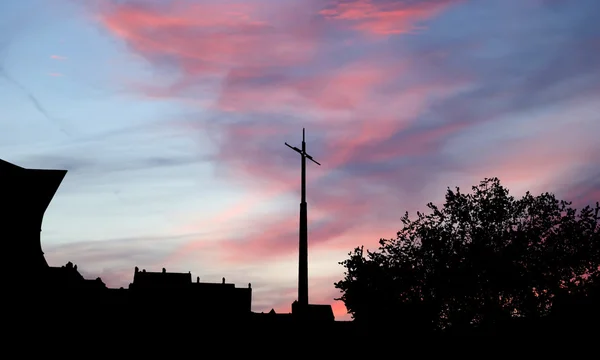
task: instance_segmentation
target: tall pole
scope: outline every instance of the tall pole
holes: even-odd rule
[[[306,160],[307,158],[318,165],[321,165],[306,153],[305,130],[303,127],[302,149],[301,150],[286,143],[284,144],[297,152],[301,155],[301,197],[300,208],[299,231],[299,262],[298,285],[298,304],[305,308],[308,304],[308,243],[307,232],[308,234],[307,217],[306,188]]]

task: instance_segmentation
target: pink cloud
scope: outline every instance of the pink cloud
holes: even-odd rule
[[[310,185],[352,162],[375,162],[388,161],[402,156],[425,154],[434,150],[438,141],[464,128],[467,123],[451,123],[415,134],[400,144],[389,141],[392,136],[412,123],[426,107],[428,97],[433,94],[451,92],[457,85],[440,83],[397,92],[394,97],[404,101],[398,101],[399,105],[391,106],[391,111],[402,110],[408,120],[404,122],[390,116],[386,118],[359,117],[340,133],[331,132],[324,155],[312,153],[326,166],[326,171],[315,169],[308,172],[308,181],[314,198],[320,199],[318,212],[322,214],[332,214],[331,218],[312,219],[311,232],[312,246],[328,243],[335,238],[351,233],[357,223],[376,220],[369,217],[377,205],[368,201],[356,203],[356,194],[369,192],[366,180],[371,181],[372,175],[340,182],[333,188],[314,188]],[[268,147],[257,145],[268,143],[273,136],[284,134],[287,124],[258,124],[222,126],[220,136],[223,142],[217,155],[220,164],[225,164],[230,174],[248,183],[253,180],[261,183],[264,190],[223,213],[210,218],[210,223],[240,215],[242,211],[249,211],[256,203],[269,201],[282,194],[298,189],[298,171],[284,171],[281,162],[275,161]],[[259,231],[242,239],[224,239],[215,245],[223,255],[225,260],[232,262],[245,262],[262,261],[277,255],[284,255],[297,251],[297,218],[276,218],[263,220],[256,224]],[[202,246],[191,241],[178,253],[184,256]],[[357,81],[357,87],[364,86],[363,91],[367,92],[377,81]],[[343,246],[352,247],[357,239],[351,236],[346,243],[333,245],[338,249]],[[360,240],[379,239],[380,235],[375,230],[370,237],[365,236]],[[326,123],[315,123],[316,128],[334,126]],[[377,151],[372,150],[375,144]],[[343,217],[337,216],[343,212]]]
[[[356,155],[362,160],[379,161],[418,151],[429,143],[459,130],[468,124],[464,123],[451,124],[419,135],[419,141],[395,145],[391,148],[377,153],[360,151],[384,142],[400,131],[414,124],[415,119],[427,109],[428,102],[431,97],[448,95],[465,85],[465,81],[444,81],[391,91],[384,94],[376,93],[379,88],[388,84],[408,67],[404,64],[385,67],[377,63],[358,62],[331,74],[294,81],[250,87],[227,84],[222,88],[221,103],[226,103],[242,111],[255,111],[260,108],[276,108],[281,104],[291,104],[275,96],[271,97],[271,93],[296,99],[296,104],[303,103],[300,109],[317,114],[325,114],[329,111],[348,110],[342,122],[327,121],[327,115],[320,121],[311,124],[311,131],[328,133],[327,144],[323,155],[313,154],[326,164],[329,172],[357,160]],[[233,166],[241,176],[273,181],[279,184],[295,184],[296,173],[282,173],[280,163],[270,161],[259,163],[240,157],[239,153],[252,154],[252,158],[268,158],[268,148],[254,146],[269,140],[275,135],[284,133],[288,125],[267,123],[252,126],[256,127],[251,141],[241,139],[238,129],[245,125],[236,124],[224,130],[222,146],[217,159]],[[302,91],[306,94],[301,102],[299,96]],[[312,180],[313,182],[325,173],[321,173]],[[266,98],[273,101],[259,101]]]
[[[50,58],[56,60],[67,60],[67,58],[63,56],[57,55],[51,55]]]
[[[258,67],[287,65],[307,61],[315,52],[315,35],[313,30],[290,23],[280,23],[276,21],[277,17],[269,16],[268,7],[260,7],[258,3],[211,1],[192,3],[176,0],[168,5],[156,6],[149,4],[121,4],[105,8],[98,18],[113,33],[123,39],[136,51],[151,58],[157,56],[161,57],[170,56],[176,59],[184,72],[189,76],[223,74],[232,68],[243,67]]]
[[[222,92],[216,105],[218,109],[241,112],[252,110],[272,104],[271,109],[286,107],[302,107],[308,101],[320,108],[335,110],[348,110],[368,98],[367,88],[382,85],[386,78],[389,82],[401,69],[398,65],[391,66],[370,61],[354,64],[329,74],[322,74],[299,78],[278,78],[277,68],[306,65],[313,60],[319,49],[323,49],[324,24],[313,21],[318,11],[313,2],[292,2],[275,7],[256,1],[242,3],[203,1],[199,3],[177,1],[159,6],[148,4],[120,4],[105,8],[98,17],[108,30],[125,41],[132,49],[155,62],[172,62],[180,66],[183,76],[170,86],[161,88],[147,87],[146,91],[153,96],[176,97],[197,86],[200,77],[225,76],[223,84],[214,83],[212,88],[223,86]],[[406,19],[418,19],[438,11],[448,5],[448,1],[407,4],[397,1],[385,6],[356,1],[341,3],[323,12],[329,17],[370,19],[388,13]],[[272,81],[264,82],[264,77],[274,75]]]
[[[319,205],[310,212],[310,240],[312,249],[350,249],[357,244],[375,242],[382,236],[381,229],[390,227],[390,218],[399,218],[391,212],[379,219],[372,214],[380,214],[381,201],[369,200],[357,201],[358,195],[372,192],[365,178],[357,177],[339,181],[330,188],[313,188],[313,184],[357,161],[370,162],[386,161],[406,154],[425,153],[434,148],[437,141],[459,129],[461,125],[447,125],[419,134],[402,144],[391,145],[393,136],[413,125],[427,109],[430,98],[451,94],[466,83],[463,79],[438,79],[419,85],[398,85],[403,80],[409,80],[415,59],[389,60],[374,55],[328,70],[318,69],[313,61],[318,50],[326,50],[323,26],[312,21],[318,11],[303,13],[297,8],[312,8],[314,3],[303,7],[304,2],[295,3],[297,7],[277,5],[278,16],[259,2],[242,3],[205,1],[199,4],[177,1],[157,7],[145,3],[117,5],[104,9],[99,18],[107,29],[156,66],[177,64],[181,76],[168,86],[153,88],[142,86],[138,90],[156,97],[177,99],[204,83],[217,91],[215,103],[205,109],[239,115],[250,113],[279,114],[281,121],[251,121],[247,123],[217,123],[219,145],[215,155],[219,171],[226,173],[228,179],[242,179],[246,185],[263,189],[223,212],[190,226],[197,229],[205,222],[223,223],[251,210],[255,204],[298,189],[298,169],[284,171],[298,157],[291,153],[283,160],[264,145],[283,138],[289,128],[284,116],[301,112],[316,118],[310,124],[310,132],[327,131],[328,137],[323,153],[312,153],[325,166],[321,169],[312,169],[307,173],[311,195]],[[189,242],[175,250],[166,260],[174,263],[208,248],[217,254],[215,262],[241,265],[271,260],[297,251],[298,216],[276,216],[267,220],[260,220],[242,236],[207,242],[205,238]],[[442,5],[406,5],[407,9],[398,6],[351,9],[340,5],[322,14],[331,19],[350,20],[361,30],[379,34],[397,32],[434,15],[442,9]],[[329,281],[320,291],[333,290],[333,281]],[[343,310],[337,303],[336,315]],[[202,124],[202,130],[211,131]]]
[[[576,173],[589,164],[594,163],[595,155],[594,146],[587,146],[579,144],[581,140],[581,133],[573,132],[571,123],[559,121],[562,119],[568,119],[569,113],[547,116],[544,120],[548,127],[538,130],[535,139],[529,138],[522,138],[509,141],[504,144],[505,150],[488,156],[482,156],[485,162],[468,166],[471,174],[486,174],[487,177],[496,176],[510,189],[517,191],[527,190],[534,192],[555,188],[562,183],[567,184],[572,182],[572,174]]]
[[[462,1],[449,0],[408,1],[398,0],[377,1],[367,0],[352,0],[350,1],[336,1],[334,5],[320,12],[324,17],[334,20],[350,22],[354,28],[360,31],[372,34],[381,35],[388,35],[406,33],[410,33],[420,29],[416,24],[421,21],[434,17],[451,5]]]
[[[269,81],[270,70],[246,68],[231,71],[224,82],[217,106],[223,110],[242,112],[251,111],[271,111],[275,109],[297,109],[309,107],[310,109],[322,111],[349,111],[355,109],[365,102],[369,101],[375,90],[395,79],[406,68],[405,64],[386,64],[376,59],[368,61],[361,60],[328,72],[315,74],[296,78],[280,76],[272,76]],[[257,81],[265,78],[267,81]],[[270,99],[266,103],[263,99]]]
[[[63,76],[63,74],[55,72],[52,72],[47,75],[54,77],[59,77]]]
[[[381,221],[373,217],[374,209],[380,205],[376,200],[364,200],[359,202],[349,194],[356,193],[362,191],[362,179],[352,178],[341,181],[338,185],[340,190],[330,189],[311,189],[313,198],[319,199],[318,209],[313,209],[309,215],[309,232],[311,249],[329,248],[327,244],[341,237],[349,235],[343,245],[337,242],[331,246],[335,249],[345,247],[357,240],[355,231],[359,232],[362,241],[374,239],[378,241],[379,237],[375,231],[370,237],[365,236],[364,229],[366,220],[369,219],[371,232],[375,228],[375,224],[380,225]],[[277,216],[256,225],[253,232],[246,232],[242,237],[229,239],[222,239],[207,244],[205,240],[192,241],[183,246],[182,250],[176,252],[170,261],[176,262],[182,259],[177,256],[189,256],[194,251],[200,250],[209,245],[220,256],[221,260],[238,265],[271,260],[278,256],[283,256],[291,254],[297,251],[298,227],[298,216]],[[324,216],[318,214],[329,214]]]

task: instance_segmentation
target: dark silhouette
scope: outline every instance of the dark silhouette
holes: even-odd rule
[[[512,334],[534,330],[539,332],[584,331],[598,320],[598,286],[600,282],[600,204],[577,211],[567,202],[558,200],[549,192],[536,197],[528,193],[520,199],[514,199],[495,177],[483,180],[469,195],[448,189],[444,206],[440,208],[429,202],[430,215],[417,212],[417,219],[410,220],[407,212],[401,220],[404,226],[395,239],[381,239],[378,251],[365,251],[362,247],[349,254],[350,258],[341,263],[347,269],[345,278],[334,285],[343,292],[341,298],[356,322],[369,326],[395,322],[408,332],[442,332],[460,334]],[[577,325],[575,329],[564,324]]]
[[[302,148],[293,147],[287,143],[284,144],[301,155],[301,195],[299,225],[299,260],[298,283],[298,300],[292,304],[292,313],[297,314],[304,319],[315,319],[333,320],[333,312],[330,305],[319,305],[309,304],[308,293],[308,236],[307,213],[306,190],[306,158],[319,165],[322,165],[306,152],[305,129],[303,128]]]
[[[3,243],[6,253],[5,260],[14,265],[18,264],[24,270],[19,275],[27,277],[48,266],[41,247],[40,235],[43,217],[46,210],[67,172],[63,170],[42,170],[24,169],[0,159],[0,188],[2,192],[2,215],[1,224],[2,232],[6,238]]]
[[[351,322],[336,322],[330,305],[316,305],[308,303],[305,161],[306,157],[304,136],[302,150],[291,147],[302,155],[302,190],[300,224],[299,298],[291,304],[291,313],[278,314],[273,309],[265,314],[252,312],[252,285],[239,288],[223,279],[219,284],[194,281],[191,273],[153,272],[134,266],[132,283],[126,288],[110,289],[99,278],[86,280],[72,262],[58,268],[49,266],[42,251],[40,235],[44,213],[67,172],[63,170],[45,170],[25,169],[0,160],[0,187],[3,210],[0,226],[5,246],[4,263],[10,265],[4,275],[4,289],[10,292],[4,309],[11,329],[26,329],[29,335],[48,336],[47,326],[52,325],[57,336],[99,333],[126,340],[130,333],[129,324],[142,329],[158,329],[158,344],[166,340],[161,329],[177,327],[183,329],[200,327],[213,338],[254,334],[291,342],[295,347],[310,339],[312,345],[336,335],[345,341],[383,335],[372,326],[385,328],[386,335],[435,333],[478,335],[518,334],[533,331],[549,334],[565,330],[572,333],[589,329],[600,319],[598,309],[600,281],[600,204],[577,211],[548,193],[535,197],[528,193],[521,199],[513,199],[496,179],[486,179],[469,194],[448,190],[443,209],[428,203],[431,215],[419,213],[413,222],[406,213],[402,220],[404,227],[393,240],[381,240],[379,250],[372,252],[357,248],[343,264],[346,268],[346,278],[334,285],[343,292],[341,298],[355,320]]]
[[[308,296],[308,235],[307,214],[306,191],[306,159],[309,159],[318,165],[321,165],[306,153],[305,130],[303,127],[302,150],[292,146],[286,143],[284,144],[301,155],[301,197],[299,223],[299,267],[298,290],[298,301],[297,306],[302,307],[307,307],[309,303]]]
[[[234,284],[226,284],[224,277],[222,283],[213,283],[193,282],[191,273],[169,273],[163,267],[162,272],[136,271],[132,282],[129,286],[129,290],[137,297],[139,301],[152,302],[156,306],[161,305],[191,307],[199,309],[209,309],[214,313],[242,316],[251,312],[252,288],[236,288]]]
[[[110,324],[123,319],[139,325],[187,325],[201,323],[216,326],[235,325],[236,331],[242,331],[244,327],[266,325],[271,329],[307,322],[317,322],[321,324],[333,324],[335,319],[330,305],[297,306],[297,302],[292,303],[292,314],[278,314],[272,309],[268,314],[252,312],[252,286],[237,288],[223,277],[220,283],[200,282],[199,276],[194,283],[192,273],[171,273],[164,268],[158,273],[135,267],[133,271],[133,282],[126,288],[112,289],[107,287],[100,278],[86,280],[78,270],[77,266],[70,262],[60,267],[49,266],[42,251],[40,236],[43,217],[46,210],[67,172],[63,170],[48,170],[26,169],[0,160],[0,187],[3,210],[0,226],[5,246],[4,258],[12,272],[4,277],[14,291],[8,299],[10,304],[9,309],[24,313],[27,317],[43,324],[47,323],[84,326],[108,326],[114,331],[118,331]],[[32,299],[44,305],[31,307]]]

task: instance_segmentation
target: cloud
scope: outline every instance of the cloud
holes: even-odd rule
[[[75,173],[79,176],[83,175],[91,177],[102,175],[107,175],[113,173],[121,173],[126,172],[130,175],[140,170],[159,170],[163,168],[168,168],[184,166],[191,164],[196,164],[205,161],[200,157],[183,155],[178,157],[174,156],[149,155],[147,156],[127,156],[117,157],[105,156],[101,158],[90,156],[77,156],[55,155],[50,153],[46,155],[33,155],[21,157],[20,162],[25,162],[29,164],[34,168],[38,167],[64,169]]]
[[[62,60],[67,60],[67,57],[62,56],[58,55],[51,55],[50,58],[54,60],[59,60],[64,61]]]
[[[149,235],[145,236],[124,238],[102,239],[103,238],[79,242],[44,246],[46,256],[50,263],[54,263],[61,264],[69,261],[76,262],[80,262],[90,267],[99,264],[105,264],[112,261],[119,262],[126,260],[128,262],[138,260],[148,264],[165,257],[161,252],[164,247],[170,247],[174,243],[184,241],[200,235],[201,234],[179,234],[181,235],[158,236],[153,236]],[[136,263],[132,263],[128,265],[134,267]],[[164,240],[170,240],[170,243]]]
[[[136,51],[154,61],[178,66],[189,76],[221,74],[228,69],[241,66],[248,67],[278,66],[306,61],[313,54],[315,34],[311,29],[298,27],[295,22],[285,22],[285,15],[273,19],[266,9],[258,7],[257,2],[205,1],[194,3],[176,1],[166,4],[146,3],[132,3],[117,5],[106,8],[100,16],[102,23],[111,31],[123,39]],[[182,80],[172,89],[176,91],[187,85],[186,80]]]
[[[600,202],[600,169],[600,157],[596,156],[587,165],[584,169],[579,172],[581,175],[574,181],[565,181],[562,186],[559,192],[561,198],[573,202],[573,207],[582,208],[589,205],[593,206],[598,202]]]
[[[351,23],[354,29],[364,32],[377,35],[388,35],[408,33],[412,33],[423,28],[417,25],[420,22],[432,18],[452,5],[464,2],[459,0],[419,0],[415,1],[401,0],[352,0],[348,1],[342,0],[336,1],[326,9],[321,10],[320,14],[329,19]]]
[[[78,266],[78,269],[86,279],[94,279],[99,276],[107,286],[113,288],[123,287],[127,288],[133,279],[134,267],[157,271],[164,266],[170,271],[188,271],[180,265],[174,265],[164,261],[164,254],[179,243],[195,237],[202,236],[202,234],[182,234],[173,236],[148,236],[127,238],[105,239],[97,239],[90,241],[49,246],[44,246],[45,254],[50,266],[61,266],[70,261]],[[263,275],[262,276],[254,269],[255,274],[252,278],[253,296],[253,311],[266,312],[273,308],[279,313],[289,312],[297,290],[294,286],[283,284]],[[229,282],[233,282],[239,287],[245,287],[248,271],[247,266],[241,265],[233,270],[215,271],[215,265],[220,261],[214,257],[214,251],[205,251],[203,255],[198,254],[194,257],[204,265],[200,268],[196,268],[193,275],[201,277],[202,281],[215,282],[220,281],[221,277],[225,277]],[[313,303],[331,303],[337,295],[331,285],[335,280],[330,277],[317,277],[311,278],[312,289],[311,296]],[[346,317],[343,305],[335,304],[334,308],[336,317]]]
[[[201,158],[212,163],[218,180],[246,188],[249,193],[225,211],[213,213],[188,227],[194,232],[209,223],[233,228],[243,222],[245,229],[238,234],[214,239],[193,238],[170,250],[166,262],[175,264],[208,251],[216,268],[270,266],[280,258],[292,259],[297,249],[299,158],[282,144],[299,145],[300,128],[307,128],[308,151],[324,166],[307,165],[311,252],[343,252],[361,244],[375,244],[380,237],[392,236],[404,211],[422,210],[426,202],[442,200],[446,186],[470,186],[485,177],[498,176],[513,193],[535,189],[559,192],[582,203],[597,196],[597,162],[592,155],[600,151],[593,135],[600,131],[595,100],[598,95],[599,67],[597,1],[562,2],[512,1],[467,2],[463,1],[299,1],[279,2],[258,1],[140,2],[113,2],[99,9],[98,18],[103,27],[156,70],[164,71],[165,78],[135,84],[134,90],[147,99],[167,100],[202,109],[192,120],[172,124],[211,140],[211,153]],[[286,285],[277,284],[270,293],[255,298],[260,307],[286,308],[294,297]],[[254,213],[257,206],[265,202],[283,204],[290,207],[265,218]],[[159,166],[178,161],[175,153],[172,159],[138,158],[142,166]],[[314,286],[327,302],[333,287],[331,279]],[[264,286],[277,277],[272,275],[262,280]],[[257,277],[258,269],[244,275]]]
[[[77,265],[84,277],[89,278],[101,277],[104,283],[109,287],[126,287],[133,279],[133,270],[136,265],[140,268],[157,269],[163,267],[165,257],[173,248],[203,234],[191,233],[189,234],[165,235],[151,235],[135,237],[106,239],[102,238],[85,241],[60,244],[43,245],[45,256],[50,266],[61,266],[70,261]],[[178,271],[185,271],[183,268]]]

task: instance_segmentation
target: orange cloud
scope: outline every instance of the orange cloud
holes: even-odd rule
[[[452,0],[405,1],[397,0],[377,1],[367,0],[354,0],[350,1],[339,1],[334,5],[321,11],[320,14],[329,19],[351,22],[356,30],[378,35],[388,35],[406,33],[410,33],[420,28],[414,24],[421,21],[434,17],[449,6],[459,1]]]

